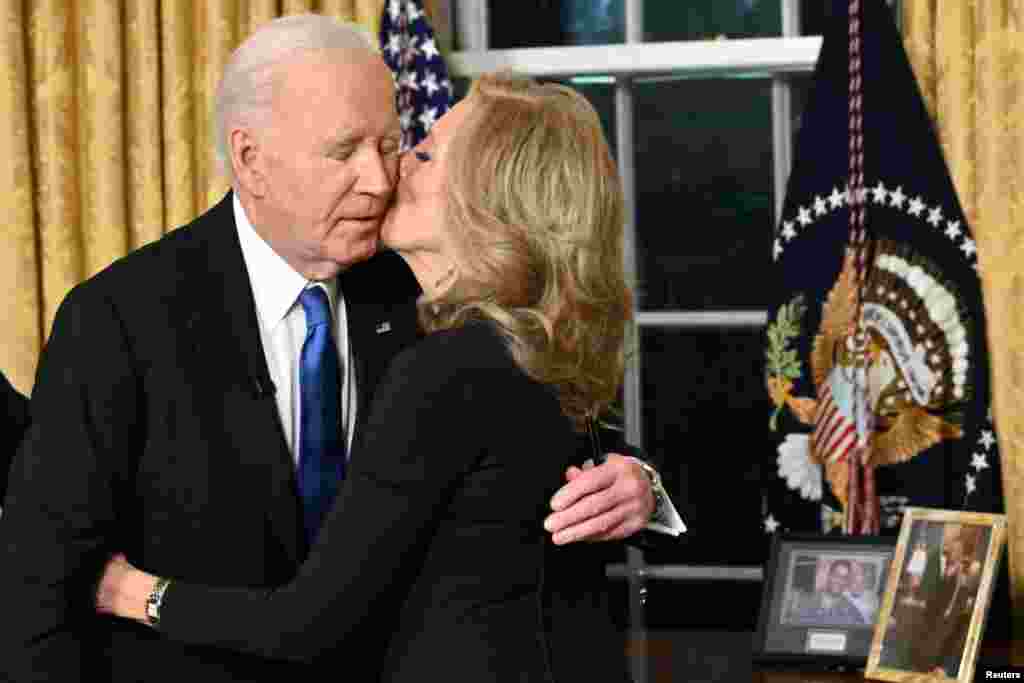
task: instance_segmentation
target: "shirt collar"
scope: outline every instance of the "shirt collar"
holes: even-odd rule
[[[268,328],[272,329],[284,319],[306,287],[320,285],[327,293],[332,313],[336,310],[337,284],[335,279],[319,282],[310,281],[293,269],[256,231],[249,220],[236,194],[233,197],[233,210],[243,256],[248,270],[257,310]]]

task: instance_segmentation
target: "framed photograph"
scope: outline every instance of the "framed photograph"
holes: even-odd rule
[[[766,567],[762,601],[754,647],[754,658],[760,662],[801,663],[824,669],[846,666],[863,667],[867,659],[895,549],[896,537],[838,536],[783,534],[776,538]]]
[[[1006,533],[1006,516],[998,515],[917,508],[906,508],[865,674],[868,679],[906,683],[917,681],[964,683],[971,682]]]

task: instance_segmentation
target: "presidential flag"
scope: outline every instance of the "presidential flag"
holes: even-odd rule
[[[396,84],[396,101],[402,129],[402,151],[410,149],[427,135],[434,122],[452,106],[453,87],[436,42],[434,32],[427,20],[421,0],[387,0],[381,21],[380,40],[383,57],[392,71]]]
[[[771,458],[764,502],[765,532],[842,530],[848,533],[896,533],[907,505],[962,510],[1001,512],[999,454],[990,412],[989,368],[976,248],[890,11],[882,0],[853,0],[835,5],[815,72],[813,90],[801,121],[794,164],[773,246],[775,296],[767,330],[766,383],[774,405],[773,415],[766,415],[775,438],[767,457]]]

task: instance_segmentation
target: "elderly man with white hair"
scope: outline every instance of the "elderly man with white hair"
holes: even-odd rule
[[[362,644],[350,642],[321,668],[165,641],[143,625],[95,616],[91,599],[100,568],[113,551],[123,551],[138,567],[168,577],[209,585],[274,586],[288,581],[300,565],[339,486],[367,415],[369,400],[391,357],[417,337],[415,309],[419,288],[405,264],[391,252],[377,254],[380,224],[389,207],[397,174],[400,134],[391,75],[364,31],[324,17],[306,15],[275,20],[256,32],[235,52],[224,73],[216,101],[218,147],[233,190],[207,213],[111,265],[67,294],[40,362],[32,403],[33,422],[12,467],[0,530],[0,598],[7,615],[0,633],[0,679],[23,681],[262,681],[340,679],[360,675],[348,665],[372,657],[385,646],[391,605],[367,617]],[[644,526],[655,507],[647,472],[633,459],[611,454],[605,464],[582,473],[573,469],[547,524],[556,543],[624,538]],[[152,595],[155,619],[161,595]]]

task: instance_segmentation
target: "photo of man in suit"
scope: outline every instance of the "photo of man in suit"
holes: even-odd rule
[[[393,356],[418,336],[414,305],[419,290],[404,261],[378,249],[379,229],[396,181],[400,134],[391,75],[372,42],[352,27],[328,26],[304,16],[276,20],[255,33],[234,53],[224,72],[215,102],[218,151],[233,188],[220,202],[190,223],[124,257],[71,290],[61,304],[39,364],[32,400],[33,421],[12,466],[0,529],[0,600],[9,616],[0,627],[0,679],[22,681],[136,681],[142,671],[147,681],[307,681],[344,679],[354,660],[381,652],[392,624],[371,615],[364,627],[365,647],[352,648],[312,667],[165,641],[145,626],[94,615],[91,588],[111,551],[124,551],[135,566],[169,577],[211,585],[271,586],[288,582],[308,550],[305,504],[309,497],[296,476],[302,432],[298,376],[307,319],[298,298],[308,288],[321,288],[329,303],[329,325],[338,353],[338,442],[350,458],[376,384]],[[573,475],[564,507],[548,528],[561,541],[621,539],[644,526],[655,506],[648,474],[631,458],[611,454],[603,465]]]
[[[958,674],[980,585],[983,565],[988,549],[990,529],[982,525],[921,521],[907,558],[899,587],[894,597],[894,603],[879,663],[884,667],[923,673],[939,673],[954,679]]]
[[[795,590],[784,622],[793,625],[835,626],[863,626],[871,624],[850,596],[855,583],[854,564],[850,559],[840,558],[827,563],[826,579],[820,590],[807,591]]]

